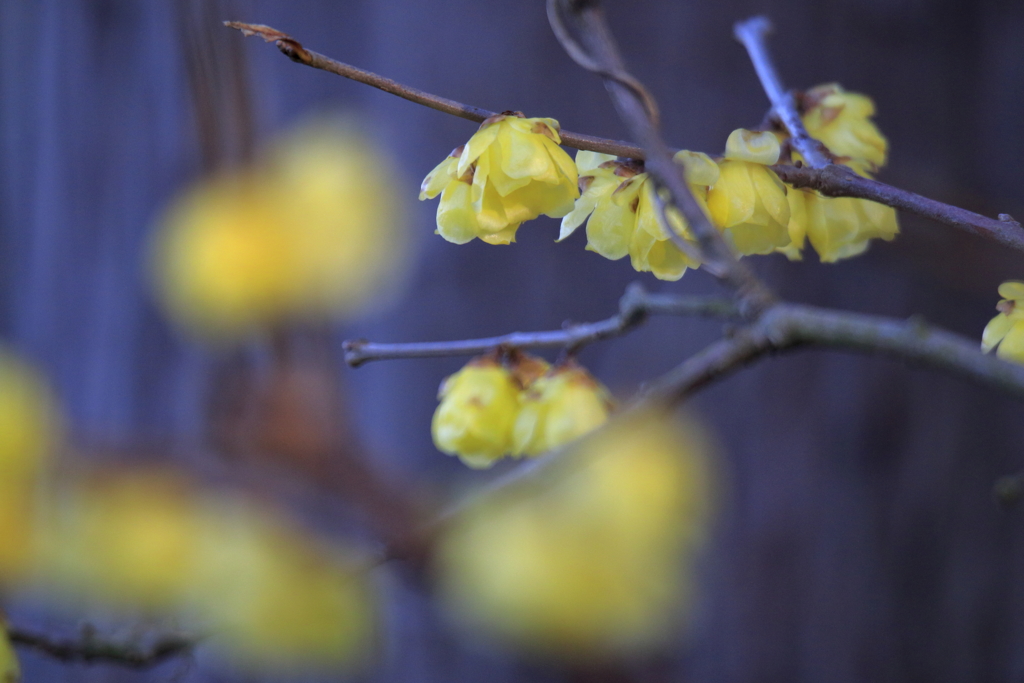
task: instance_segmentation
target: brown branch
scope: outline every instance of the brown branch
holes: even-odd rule
[[[596,69],[603,79],[621,118],[645,152],[645,167],[657,184],[668,191],[671,201],[682,213],[700,247],[705,267],[736,290],[742,314],[754,317],[773,301],[773,296],[745,265],[740,263],[707,217],[685,181],[683,170],[673,159],[672,153],[661,137],[651,116],[649,101],[651,97],[638,94],[644,87],[627,72],[598,2],[594,0],[548,0],[548,14],[556,34],[569,54],[575,58],[582,52],[586,58],[576,60],[585,68]]]
[[[867,199],[929,218],[1020,251],[1024,251],[1024,227],[1005,214],[999,219],[994,219],[873,180],[860,176],[843,166],[831,165],[821,169],[783,165],[777,165],[772,168],[783,181],[795,187],[813,189],[824,195],[836,197],[853,197]]]
[[[78,640],[58,640],[47,635],[13,627],[8,630],[9,640],[15,645],[31,649],[65,663],[105,663],[137,669],[150,668],[171,658],[188,654],[198,645],[198,639],[180,635],[164,635],[148,648],[142,648],[132,643],[118,643],[99,639],[92,633],[86,630]]]
[[[354,367],[376,360],[440,357],[480,354],[499,347],[514,348],[564,348],[573,351],[593,342],[625,334],[641,324],[651,315],[699,315],[721,318],[737,318],[739,313],[735,305],[725,298],[648,294],[639,284],[633,283],[621,299],[619,313],[599,322],[568,325],[561,330],[525,333],[517,332],[495,337],[444,342],[427,342],[384,344],[360,340],[344,341],[345,362]]]
[[[808,134],[797,111],[793,97],[783,86],[768,52],[765,37],[772,32],[772,24],[765,16],[758,16],[736,23],[734,27],[734,36],[747,50],[756,72],[771,103],[774,113],[790,134],[792,144],[805,160],[807,164],[813,168],[824,168],[832,163],[823,150],[823,145]]]
[[[418,104],[455,116],[476,122],[482,122],[498,113],[465,104],[411,87],[363,69],[336,60],[305,48],[297,40],[282,32],[265,25],[226,21],[225,26],[239,30],[246,36],[259,36],[267,42],[274,43],[281,52],[296,62],[366,84]],[[560,132],[561,143],[571,148],[589,150],[624,157],[642,159],[644,154],[640,148],[627,142],[607,139],[564,130]]]

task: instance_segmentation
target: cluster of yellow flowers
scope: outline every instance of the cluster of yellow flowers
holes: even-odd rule
[[[457,456],[467,465],[477,469],[490,467],[504,456],[535,456],[558,447],[591,431],[606,421],[612,405],[609,392],[583,368],[573,361],[551,367],[544,360],[514,352],[502,360],[495,354],[474,359],[458,372],[445,379],[439,391],[439,405],[432,419],[432,437],[438,449],[448,454]]]
[[[805,235],[823,262],[832,262],[861,254],[866,250],[871,239],[892,240],[899,231],[895,209],[868,200],[845,197],[829,198],[807,190],[790,188],[789,197],[793,218],[790,227],[793,243],[802,245]],[[802,99],[804,111],[802,119],[809,134],[822,142],[835,157],[836,161],[851,168],[860,175],[870,178],[887,162],[888,142],[871,119],[875,111],[873,102],[865,95],[845,91],[837,84],[827,84],[813,88],[805,93]],[[800,161],[799,154],[793,153],[794,161]],[[795,253],[786,252],[793,259]]]
[[[68,601],[98,601],[123,608],[181,615],[214,635],[209,644],[243,667],[289,667],[352,666],[367,656],[371,649],[375,606],[365,569],[355,551],[319,541],[280,515],[236,496],[201,489],[198,484],[168,470],[99,474],[62,491],[41,532],[35,575],[51,593]]]
[[[458,615],[472,627],[537,654],[594,659],[642,653],[660,645],[672,632],[693,593],[693,559],[707,528],[712,492],[707,451],[700,439],[661,413],[634,416],[578,442],[543,482],[527,483],[477,505],[459,518],[442,539],[436,556],[442,594]]]
[[[997,357],[1024,364],[1024,308],[1020,305],[1024,298],[1024,282],[1016,281],[1008,281],[1001,284],[997,292],[1002,297],[996,307],[999,312],[986,326],[983,332],[981,345],[982,351],[987,352],[996,349]]]
[[[680,250],[670,238],[670,229],[689,242],[695,242],[682,216],[672,207],[662,217],[661,197],[640,162],[587,151],[577,153],[575,165],[558,145],[558,121],[525,117],[519,112],[509,112],[487,119],[466,145],[458,148],[423,180],[420,200],[442,195],[437,214],[438,234],[460,245],[476,237],[493,244],[510,244],[520,224],[541,214],[563,218],[558,240],[565,239],[587,220],[587,249],[614,261],[628,255],[634,269],[667,280],[678,280],[688,268],[698,267],[697,250]],[[822,197],[814,192],[785,186],[769,167],[779,162],[784,134],[737,129],[728,137],[724,157],[714,160],[702,153],[683,150],[676,155],[695,198],[738,255],[781,253],[798,260],[807,240],[825,263],[861,254],[872,238],[891,240],[898,231],[895,210],[863,199]],[[887,142],[870,119],[875,109],[870,99],[830,83],[805,93],[803,120],[811,135],[821,140],[838,160],[867,178],[886,162]]]
[[[401,257],[400,218],[393,191],[394,177],[381,155],[361,141],[355,132],[331,123],[307,124],[286,138],[257,164],[204,180],[176,200],[164,216],[154,244],[153,263],[159,294],[173,319],[204,337],[231,338],[286,322],[330,318],[352,313],[396,277],[396,258]]]

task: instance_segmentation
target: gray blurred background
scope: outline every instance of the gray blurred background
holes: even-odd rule
[[[273,48],[218,26],[221,18],[266,23],[292,34],[307,47],[432,92],[485,108],[554,117],[568,130],[625,138],[599,79],[575,67],[550,34],[540,0],[508,2],[401,0],[0,0],[0,330],[4,340],[40,364],[59,391],[74,437],[85,443],[190,444],[200,440],[211,375],[224,354],[199,347],[171,327],[154,304],[144,261],[147,240],[162,205],[206,169],[236,159],[313,110],[356,114],[401,165],[401,190],[409,199],[414,257],[394,274],[406,284],[394,305],[346,324],[340,335],[384,341],[438,340],[550,328],[610,316],[626,283],[637,280],[657,291],[708,293],[721,291],[703,271],[667,285],[586,251],[583,231],[556,246],[557,220],[541,218],[522,227],[515,246],[451,245],[433,234],[436,202],[415,203],[419,181],[476,126],[288,61]],[[656,662],[643,664],[644,679],[715,682],[1021,681],[1024,675],[1024,508],[994,503],[992,485],[999,477],[1024,468],[1020,404],[986,390],[887,360],[808,351],[762,362],[703,392],[690,404],[720,442],[728,474],[728,499],[709,563],[706,595],[692,635]],[[1024,4],[1015,0],[645,0],[607,0],[607,10],[630,66],[660,101],[667,138],[677,146],[717,153],[732,128],[757,125],[768,106],[744,52],[730,37],[733,21],[766,12],[778,27],[771,44],[786,85],[801,89],[831,80],[874,97],[892,155],[882,180],[983,213],[1024,215]],[[750,261],[774,288],[795,301],[902,317],[915,315],[975,339],[993,313],[1000,281],[1024,277],[1022,257],[913,216],[901,215],[902,235],[838,266],[758,257]],[[342,371],[354,424],[383,470],[446,492],[476,481],[458,462],[434,450],[428,431],[438,383],[464,359],[392,361]],[[398,573],[382,578],[391,594],[380,662],[362,680],[463,682],[583,679],[584,674],[517,662],[509,653],[461,640],[427,597]],[[720,324],[659,318],[632,335],[587,348],[580,359],[621,398],[721,335]],[[146,673],[60,665],[25,652],[26,681],[221,680],[231,675],[205,662],[171,662]],[[25,616],[58,631],[68,623],[29,613]]]

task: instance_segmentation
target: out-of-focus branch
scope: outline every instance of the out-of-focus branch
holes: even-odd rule
[[[498,113],[465,104],[411,87],[363,69],[341,62],[305,48],[297,40],[282,32],[265,25],[226,21],[225,26],[240,30],[246,37],[255,35],[275,44],[279,50],[294,61],[366,84],[418,104],[455,116],[477,122],[482,122]],[[563,130],[559,133],[562,144],[571,148],[588,150],[630,158],[644,158],[640,148],[627,142],[612,140]]]
[[[668,191],[671,201],[682,213],[699,245],[705,267],[736,290],[744,316],[755,317],[775,300],[773,296],[745,265],[738,261],[708,218],[687,185],[681,166],[675,163],[670,150],[662,139],[652,115],[649,95],[637,94],[645,91],[636,79],[628,74],[597,0],[548,0],[548,15],[554,31],[568,53],[582,66],[600,74],[622,119],[645,152],[645,167],[657,184]]]
[[[14,645],[31,649],[50,657],[66,663],[103,663],[138,669],[150,668],[171,658],[188,654],[197,646],[199,639],[182,635],[164,635],[148,647],[141,647],[135,644],[115,642],[101,639],[91,632],[86,632],[77,640],[51,638],[47,635],[11,626],[8,632],[9,639]]]
[[[929,218],[1020,251],[1024,251],[1024,227],[1004,213],[997,220],[873,180],[859,176],[844,166],[833,164],[820,169],[782,165],[771,167],[783,181],[793,186],[813,189],[827,196],[840,197],[854,197],[867,199]]]
[[[445,342],[430,342],[385,344],[353,339],[344,343],[345,360],[352,368],[373,360],[439,357],[480,354],[499,347],[523,349],[528,348],[565,348],[573,352],[590,343],[624,334],[641,324],[651,315],[698,315],[721,318],[735,318],[740,315],[736,305],[727,299],[711,297],[662,295],[647,293],[640,284],[633,283],[620,300],[620,313],[599,322],[567,325],[563,330],[526,333],[518,332],[495,337]]]
[[[810,167],[818,169],[827,167],[832,162],[824,152],[822,144],[808,134],[797,111],[793,97],[783,86],[768,52],[765,38],[772,30],[771,22],[765,16],[757,16],[734,24],[734,36],[747,50],[756,72],[769,99],[775,114],[790,134],[793,145]]]

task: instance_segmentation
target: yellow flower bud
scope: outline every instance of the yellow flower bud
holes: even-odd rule
[[[863,199],[844,197],[827,198],[808,192],[803,192],[806,206],[806,236],[819,255],[821,262],[832,262],[861,254],[866,250],[871,239],[878,238],[888,241],[893,239],[899,230],[894,208]]]
[[[998,292],[1002,298],[996,307],[999,312],[986,326],[983,332],[981,350],[986,353],[997,347],[997,356],[1005,360],[1024,364],[1024,307],[1019,305],[1024,299],[1024,282],[1008,281],[1000,286]]]
[[[557,367],[524,390],[520,396],[519,412],[513,430],[513,454],[533,456],[555,449],[594,430],[606,421],[611,407],[610,393],[582,367],[574,364]]]
[[[693,434],[668,423],[664,416],[638,415],[585,438],[548,472],[543,482],[524,482],[464,512],[440,541],[436,557],[442,595],[470,627],[535,653],[585,660],[620,657],[651,651],[671,638],[694,593],[692,560],[708,523],[711,493],[705,449]]]
[[[875,174],[887,161],[887,140],[871,120],[876,110],[872,100],[864,95],[845,91],[837,83],[816,86],[804,94],[803,101],[806,110],[802,118],[807,131],[812,137],[821,141],[840,161],[862,175]]]
[[[441,194],[437,215],[437,232],[448,241],[461,244],[477,238],[492,244],[514,243],[516,231],[521,223],[543,214],[560,218],[572,210],[574,200],[579,196],[576,166],[560,146],[559,123],[551,118],[525,118],[520,112],[506,112],[485,120],[467,143],[457,149],[424,178],[419,199],[431,199]]]
[[[14,649],[9,639],[6,623],[0,615],[0,683],[19,683],[21,676],[20,666]]]
[[[432,422],[432,437],[437,448],[444,453],[457,456],[467,465],[474,468],[487,468],[512,450],[512,429],[517,416],[520,386],[510,371],[493,358],[481,357],[470,362],[463,369],[444,380],[439,391],[440,403],[434,414]]]
[[[790,207],[785,186],[767,166],[777,162],[780,152],[780,148],[777,138],[769,132],[759,133],[737,128],[728,138],[725,159],[719,163],[720,175],[717,181],[708,191],[707,204],[713,221],[736,252],[743,255],[770,253],[791,243],[788,227],[790,218]]]

